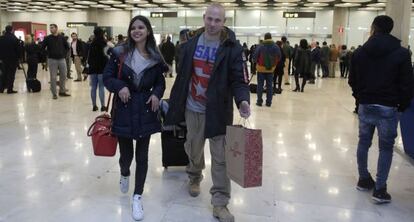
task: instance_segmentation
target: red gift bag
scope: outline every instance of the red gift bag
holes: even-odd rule
[[[251,187],[258,187],[262,185],[263,150],[262,133],[260,129],[249,129],[239,125],[235,125],[231,126],[227,126],[225,151],[227,171],[229,178],[244,188]]]

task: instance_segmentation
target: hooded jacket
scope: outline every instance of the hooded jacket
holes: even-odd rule
[[[226,134],[226,126],[232,124],[233,120],[233,106],[232,99],[234,98],[237,107],[243,101],[250,101],[249,87],[247,83],[248,79],[247,73],[244,72],[245,63],[243,61],[243,48],[236,40],[234,32],[224,26],[220,38],[221,41],[219,46],[206,93],[208,99],[206,104],[205,123],[205,138],[211,138],[215,136]],[[181,45],[181,52],[179,61],[182,61],[179,67],[177,76],[171,91],[169,103],[170,106],[167,115],[165,125],[174,125],[185,121],[185,117],[186,103],[189,92],[189,86],[192,75],[193,67],[193,58],[198,40],[204,31],[204,27],[195,32],[195,36],[185,43]]]
[[[137,139],[148,136],[161,130],[161,125],[157,116],[158,113],[151,110],[151,104],[146,104],[146,102],[152,94],[161,99],[165,90],[165,80],[163,74],[169,69],[160,56],[151,58],[155,61],[152,64],[142,71],[142,77],[138,84],[135,81],[137,74],[132,68],[131,62],[128,58],[125,47],[121,45],[114,48],[111,56],[103,72],[103,79],[105,87],[111,92],[114,93],[112,115],[112,133],[118,136],[129,138]],[[128,87],[131,97],[127,103],[123,103],[118,96],[119,91],[124,87]],[[120,78],[118,78],[119,67],[121,69]]]
[[[388,34],[376,34],[369,39],[364,45],[353,53],[351,61],[351,67],[349,77],[349,84],[352,88],[353,94],[360,104],[377,104],[386,106],[397,107],[402,111],[409,105],[413,96],[414,82],[414,78],[410,55],[407,49],[401,47],[400,40],[393,36]]]
[[[262,44],[261,44],[256,48],[253,58],[254,56],[254,61],[256,61],[256,69],[258,73],[267,73],[272,74],[280,60],[281,56],[281,51],[279,48],[272,40],[268,39],[269,40],[264,40]]]

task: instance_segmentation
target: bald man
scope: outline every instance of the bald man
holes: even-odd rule
[[[205,167],[204,156],[204,148],[205,140],[209,139],[211,158],[211,172],[213,185],[210,191],[212,197],[211,202],[213,206],[213,215],[222,222],[234,222],[234,217],[229,211],[227,207],[230,197],[230,181],[227,175],[224,147],[224,141],[227,125],[231,125],[233,120],[233,97],[241,117],[247,119],[250,115],[250,101],[249,88],[247,82],[248,77],[244,70],[245,65],[243,61],[243,48],[236,40],[234,32],[224,26],[225,20],[225,10],[220,4],[214,3],[207,8],[203,17],[205,26],[195,31],[194,37],[181,46],[181,52],[179,61],[183,61],[178,68],[178,74],[172,89],[170,99],[170,108],[167,115],[166,124],[177,124],[185,120],[187,127],[187,134],[185,149],[190,161],[186,170],[189,177],[189,194],[194,197],[198,196],[200,192],[200,183],[203,178],[202,171]]]

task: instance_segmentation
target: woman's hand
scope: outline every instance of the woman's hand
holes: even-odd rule
[[[153,95],[151,95],[146,103],[147,104],[151,103],[151,110],[154,112],[158,110],[159,108],[159,100],[157,96]]]
[[[130,92],[128,88],[126,87],[122,88],[118,93],[119,98],[120,98],[123,103],[127,103],[130,98],[131,98],[130,96]]]

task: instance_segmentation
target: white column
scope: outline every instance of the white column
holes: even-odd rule
[[[411,13],[412,5],[411,7],[412,1],[410,0],[388,0],[387,2],[386,11],[386,15],[390,16],[393,19],[394,23],[394,27],[391,33],[393,35],[401,40],[402,46],[407,47],[408,45],[409,36],[410,32],[410,27]]]
[[[343,8],[335,7],[334,9],[333,18],[332,37],[332,43],[336,45],[336,46],[343,45],[346,41],[345,36],[347,35],[345,34],[346,30],[349,10],[347,9],[349,8]]]

